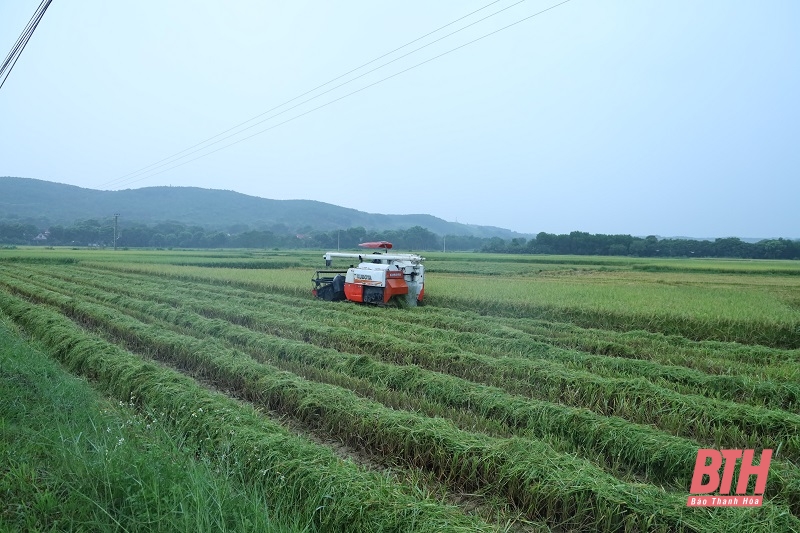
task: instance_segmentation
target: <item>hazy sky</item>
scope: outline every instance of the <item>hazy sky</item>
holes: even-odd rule
[[[572,1],[405,72],[400,72],[556,4],[562,0],[503,0],[245,125],[268,119],[240,134],[149,173],[131,174],[248,120],[488,4],[489,0],[383,2],[143,0],[128,2],[54,0],[0,93],[0,176],[28,177],[99,189],[118,189],[165,185],[226,189],[274,199],[311,199],[378,213],[429,213],[452,221],[505,227],[524,232],[588,232],[673,236],[800,237],[800,2],[769,0]],[[0,1],[0,49],[5,57],[38,5],[39,0]],[[508,6],[500,13],[347,84],[336,86]],[[176,168],[171,167],[271,127],[268,131]]]

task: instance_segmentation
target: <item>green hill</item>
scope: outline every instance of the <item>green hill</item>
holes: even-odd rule
[[[466,235],[480,237],[500,237],[506,239],[524,235],[502,228],[454,223],[426,214],[401,215],[373,214],[312,200],[274,200],[251,196],[231,191],[184,187],[150,187],[117,191],[102,191],[33,179],[12,177],[0,177],[0,221],[16,221],[34,223],[43,228],[53,224],[71,224],[78,220],[106,219],[118,212],[127,223],[135,222],[147,224],[171,221],[200,226],[209,229],[226,229],[243,226],[253,229],[265,229],[283,224],[289,231],[327,231],[361,226],[369,230],[393,230],[420,226],[440,235]]]

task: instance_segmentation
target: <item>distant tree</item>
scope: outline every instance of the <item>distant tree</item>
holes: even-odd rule
[[[628,247],[623,244],[615,243],[608,246],[608,255],[617,256],[623,256],[628,254]]]
[[[153,230],[144,226],[133,226],[121,230],[118,239],[118,246],[131,247],[145,247],[149,245],[153,235]]]
[[[630,255],[641,257],[646,255],[646,245],[643,239],[635,239],[629,246],[629,251]]]
[[[769,259],[790,259],[798,256],[794,250],[793,241],[780,238],[779,239],[760,241],[755,248],[760,251],[760,255],[764,258]]]
[[[39,235],[40,231],[34,224],[27,224],[12,222],[14,223],[0,223],[0,243],[9,244],[29,244]]]
[[[166,239],[163,233],[156,233],[151,236],[150,242],[150,246],[157,247],[162,247],[166,245]]]
[[[429,230],[420,226],[415,226],[406,230],[409,248],[419,250],[426,250],[439,249],[438,245],[439,241],[438,237]]]
[[[367,233],[364,227],[355,227],[353,228],[349,228],[341,232],[340,239],[340,246],[343,248],[355,248],[360,243],[365,241]]]
[[[507,251],[507,247],[505,242],[502,238],[498,237],[493,237],[482,247],[481,251],[491,253],[503,253]]]
[[[510,253],[525,253],[527,249],[526,246],[527,240],[524,238],[512,238],[506,250]]]
[[[738,238],[734,237],[730,237],[728,238],[719,238],[714,240],[714,255],[717,257],[745,257],[745,243]]]

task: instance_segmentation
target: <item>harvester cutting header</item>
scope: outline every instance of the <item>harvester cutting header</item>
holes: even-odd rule
[[[383,305],[397,299],[413,307],[422,302],[424,294],[424,258],[415,254],[389,254],[388,250],[392,248],[392,244],[385,241],[361,243],[361,248],[376,249],[383,249],[385,253],[375,252],[371,254],[328,252],[324,255],[325,267],[331,267],[334,258],[345,258],[358,259],[358,266],[351,265],[347,270],[318,270],[312,280],[316,286],[312,291],[315,297],[328,301],[348,300],[356,302]]]

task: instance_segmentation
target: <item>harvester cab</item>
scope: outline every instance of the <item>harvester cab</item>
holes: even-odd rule
[[[392,244],[385,241],[358,244],[360,247],[370,249],[383,249],[384,253],[377,252],[370,253],[351,253],[327,252],[324,256],[326,267],[331,267],[334,258],[343,258],[358,259],[359,264],[355,266],[351,264],[347,270],[318,270],[312,280],[315,286],[312,292],[316,297],[328,301],[347,300],[362,303],[384,305],[393,300],[398,300],[410,306],[415,306],[422,302],[424,294],[424,258],[415,254],[391,254],[387,251],[392,248]]]

